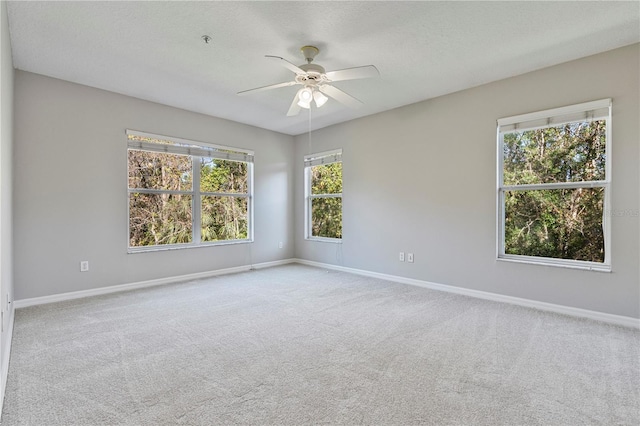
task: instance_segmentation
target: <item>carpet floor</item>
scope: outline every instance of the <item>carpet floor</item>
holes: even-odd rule
[[[12,350],[2,425],[216,425],[220,424],[291,425],[320,424],[431,425],[640,425],[640,331],[345,273],[294,264],[213,278],[21,309],[16,312]]]

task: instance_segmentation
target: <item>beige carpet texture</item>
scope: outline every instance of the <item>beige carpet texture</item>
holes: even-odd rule
[[[640,425],[640,334],[637,330],[334,271],[294,264],[218,277],[27,308],[17,310],[2,425],[338,425]]]

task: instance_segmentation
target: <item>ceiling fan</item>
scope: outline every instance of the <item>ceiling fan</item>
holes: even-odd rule
[[[326,72],[322,66],[312,63],[315,57],[320,52],[316,46],[302,46],[301,51],[307,63],[297,66],[281,57],[268,55],[265,57],[279,63],[296,74],[294,80],[243,91],[236,93],[240,96],[261,91],[297,85],[303,86],[296,94],[287,113],[287,116],[296,116],[302,108],[310,109],[312,101],[318,107],[324,105],[330,97],[349,107],[356,108],[364,103],[332,85],[331,82],[375,77],[380,75],[375,65],[369,65]]]

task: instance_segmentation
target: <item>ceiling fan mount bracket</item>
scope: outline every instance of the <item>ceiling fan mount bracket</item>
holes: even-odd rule
[[[308,64],[312,64],[311,63],[315,57],[319,52],[319,49],[314,46],[306,45],[302,47],[301,46],[300,50]]]

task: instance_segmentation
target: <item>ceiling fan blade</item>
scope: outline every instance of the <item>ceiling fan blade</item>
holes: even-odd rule
[[[287,116],[293,116],[298,115],[301,109],[301,108],[298,104],[298,95],[296,94],[293,99],[293,101],[287,113]]]
[[[278,62],[283,66],[287,68],[295,73],[299,75],[300,74],[304,75],[307,73],[306,72],[297,66],[292,63],[281,57],[269,55],[264,56],[268,58]]]
[[[331,81],[339,81],[357,79],[376,77],[380,75],[379,71],[377,69],[374,65],[369,65],[365,66],[357,67],[327,72],[326,73],[327,78]]]
[[[265,86],[256,88],[243,91],[237,93],[237,95],[243,95],[256,92],[284,87],[291,86],[297,84],[295,81],[288,81],[290,82],[286,82]]]
[[[357,108],[363,105],[361,101],[355,98],[341,90],[333,86],[329,85],[322,85],[317,87],[321,92],[333,98],[343,104],[349,107],[353,108]]]

